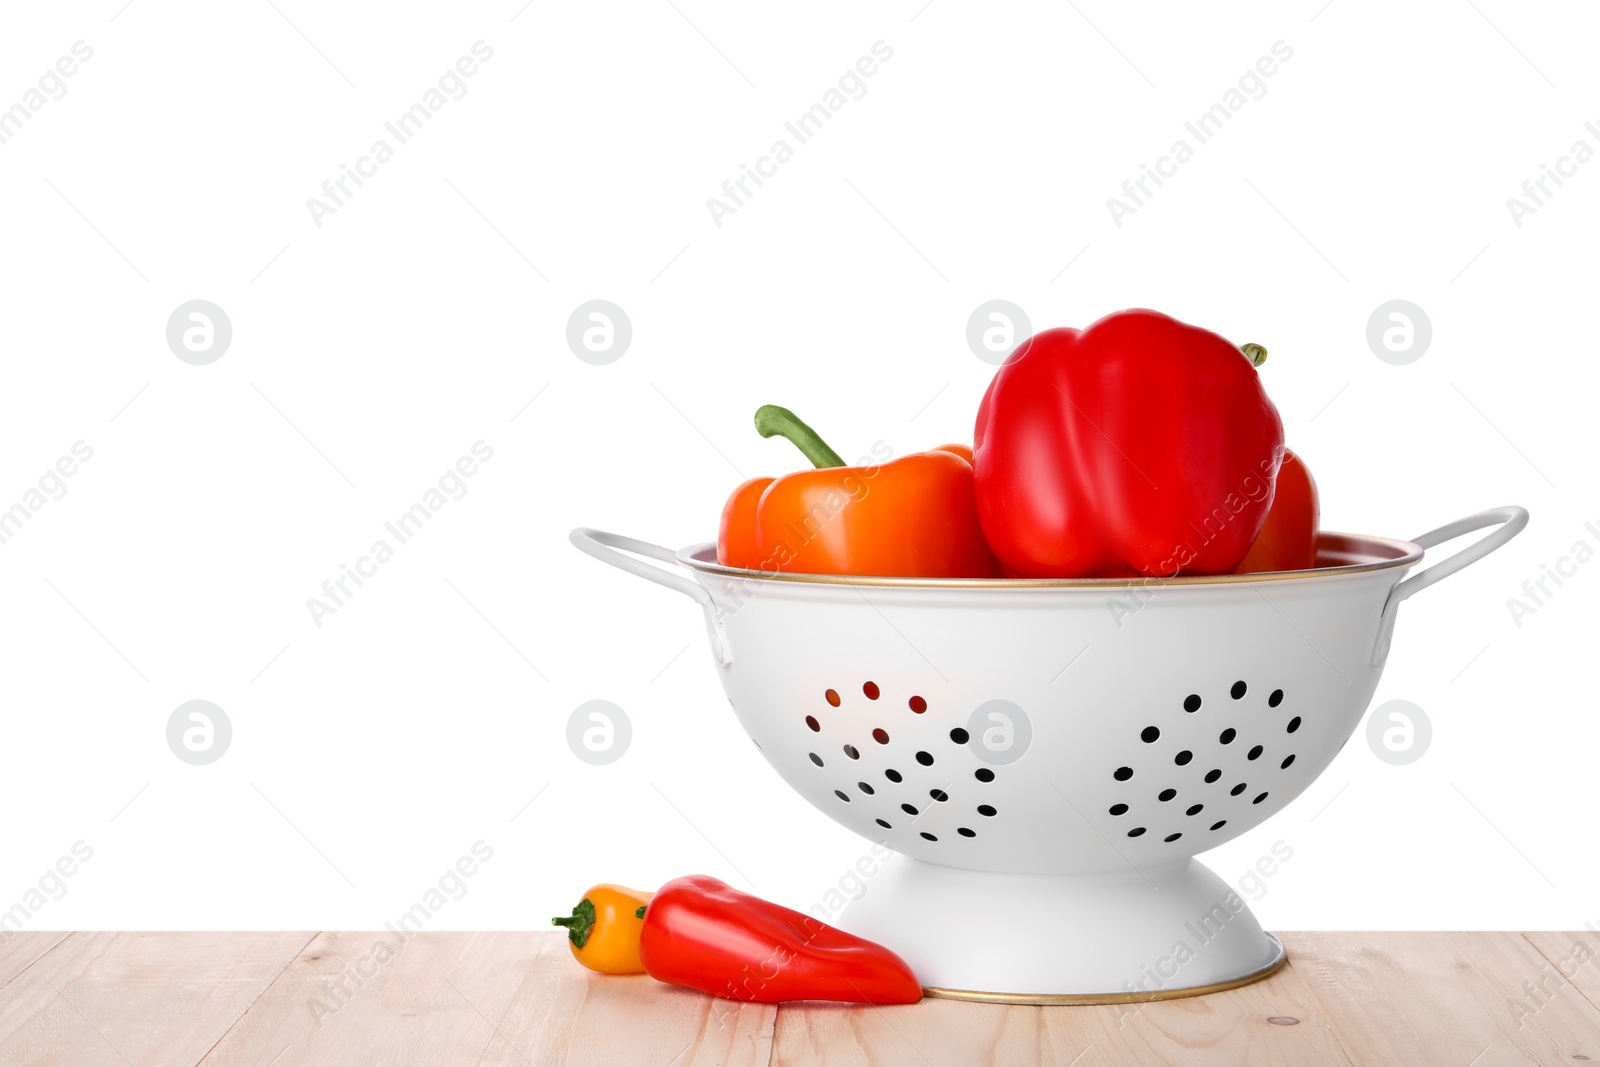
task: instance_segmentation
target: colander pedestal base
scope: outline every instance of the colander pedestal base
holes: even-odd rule
[[[1011,874],[944,867],[896,855],[871,880],[864,895],[846,908],[836,925],[885,945],[906,959],[930,996],[1018,1003],[1114,1003],[1166,999],[1217,991],[1265,977],[1284,963],[1284,949],[1276,937],[1264,932],[1236,890],[1192,858],[1156,869],[1082,874]]]

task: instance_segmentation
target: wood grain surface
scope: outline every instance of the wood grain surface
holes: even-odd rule
[[[730,1003],[640,977],[601,977],[573,962],[559,932],[515,933],[148,933],[0,934],[0,1066],[307,1067],[311,1065],[556,1065],[905,1067],[1048,1064],[1082,1067],[1115,1064],[1501,1067],[1600,1061],[1600,937],[1579,933],[1286,933],[1290,965],[1261,983],[1200,998],[1106,1007],[1023,1007],[930,1000],[902,1007],[765,1006]]]

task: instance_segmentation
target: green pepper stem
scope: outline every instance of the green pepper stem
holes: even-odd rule
[[[756,429],[764,437],[782,436],[795,445],[816,468],[845,467],[846,463],[813,429],[787,409],[776,405],[764,405],[757,410],[754,419]]]
[[[1268,352],[1266,348],[1256,343],[1247,343],[1239,347],[1243,354],[1249,359],[1253,366],[1259,367],[1265,362]]]
[[[584,947],[596,920],[596,910],[593,904],[587,897],[574,907],[570,916],[564,917],[553,917],[551,921],[553,925],[567,928],[570,940],[574,946],[580,949]]]

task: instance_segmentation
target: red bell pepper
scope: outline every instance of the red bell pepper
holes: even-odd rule
[[[1320,512],[1319,497],[1315,481],[1303,460],[1291,450],[1285,450],[1272,501],[1266,520],[1245,558],[1235,569],[1235,573],[1252,573],[1304,569],[1316,566],[1318,525]]]
[[[998,371],[981,403],[974,436],[975,500],[986,539],[1009,573],[1029,577],[1177,576],[1228,573],[1243,559],[1266,519],[1283,451],[1283,426],[1259,379],[1254,358],[1215,334],[1146,309],[1108,315],[1085,329],[1050,329],[1023,342]]]
[[[882,1004],[913,1003],[921,998],[921,986],[903,960],[886,948],[831,927],[809,916],[746,894],[713,877],[697,875],[675,879],[663,885],[640,911],[644,920],[638,953],[648,974],[663,982],[691,987],[720,997],[760,1003],[813,1000]]]

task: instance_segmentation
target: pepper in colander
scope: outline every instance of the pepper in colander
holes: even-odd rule
[[[1261,384],[1257,366],[1267,353],[1259,345],[1236,346],[1218,335],[1147,309],[1111,314],[1083,329],[1050,329],[1025,340],[997,371],[980,406],[974,437],[975,501],[987,542],[1010,573],[1033,578],[1204,575],[1229,573],[1244,558],[1266,519],[1284,450],[1282,420]]]
[[[1235,568],[1234,573],[1254,573],[1302,569],[1316,566],[1319,497],[1315,481],[1303,460],[1291,450],[1285,450],[1283,462],[1279,471],[1272,502],[1266,520],[1244,560]]]
[[[776,478],[754,478],[738,486],[723,507],[716,554],[720,564],[760,571],[868,576],[986,578],[996,574],[996,562],[984,539],[974,504],[971,451],[956,444],[875,464],[849,466],[815,431],[786,409],[768,404],[757,411],[754,424],[763,437],[781,436],[794,443],[816,468]]]

